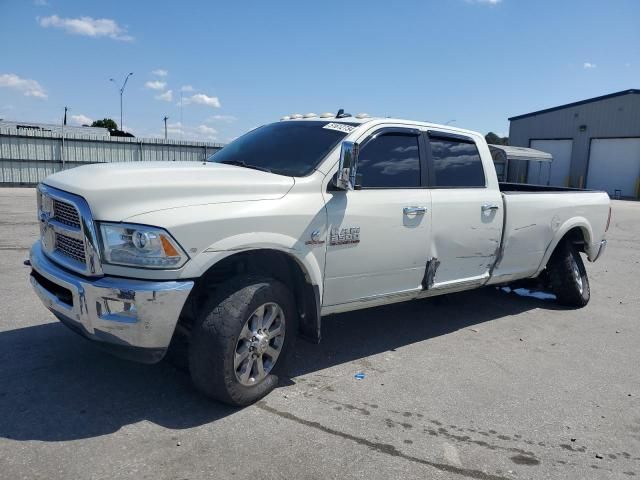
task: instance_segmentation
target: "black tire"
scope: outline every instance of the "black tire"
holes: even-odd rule
[[[204,304],[200,310],[192,332],[189,348],[189,369],[192,380],[197,389],[210,398],[235,406],[245,406],[255,402],[272,391],[278,384],[278,373],[282,372],[288,356],[293,349],[298,329],[298,317],[293,296],[284,284],[272,278],[246,275],[235,278],[220,287]],[[236,374],[234,358],[241,333],[249,318],[257,308],[268,303],[279,305],[284,315],[284,340],[278,357],[270,372],[259,383],[249,386],[242,384]]]
[[[561,305],[576,308],[580,308],[586,306],[590,299],[590,289],[589,282],[586,270],[580,254],[572,244],[568,240],[563,240],[556,248],[547,265],[548,275],[551,284],[551,288],[557,299],[557,303]]]

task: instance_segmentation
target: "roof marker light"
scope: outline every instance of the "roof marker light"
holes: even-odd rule
[[[299,114],[295,113],[297,114],[293,114],[289,117],[292,119],[301,119],[304,117],[300,114]]]
[[[306,114],[305,113],[304,118],[312,118],[317,117],[317,114],[316,114],[312,112]]]
[[[291,117],[287,115],[288,116],[284,116],[281,118],[281,122],[282,121],[290,120]]]
[[[319,115],[320,118],[330,118],[334,117],[334,114],[330,112],[326,112]]]
[[[356,115],[355,118],[360,119],[370,118],[370,115],[366,113],[360,113]]]

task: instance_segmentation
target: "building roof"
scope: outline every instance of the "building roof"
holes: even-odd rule
[[[552,155],[546,152],[530,148],[513,146],[497,145],[490,144],[488,145],[494,159],[495,160],[515,160],[551,162],[553,159]]]
[[[0,118],[0,128],[14,130],[20,133],[30,132],[51,133],[61,134],[63,129],[61,124],[44,123],[24,121],[4,120]],[[109,137],[110,134],[108,129],[100,127],[79,126],[71,125],[65,125],[64,130],[66,135],[72,134],[79,136],[88,136],[86,135]]]
[[[596,102],[613,98],[626,95],[640,94],[640,90],[636,89],[631,89],[605,95],[559,106],[524,114],[509,118],[509,121],[517,120],[538,115],[573,107]]]

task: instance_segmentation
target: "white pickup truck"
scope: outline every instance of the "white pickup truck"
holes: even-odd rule
[[[210,397],[235,405],[248,405],[271,391],[297,335],[318,342],[324,315],[540,277],[564,306],[582,307],[590,300],[590,287],[580,252],[593,262],[602,254],[611,213],[607,193],[498,183],[489,148],[480,134],[451,127],[398,119],[353,117],[340,113],[333,117],[289,118],[251,130],[203,162],[124,163],[90,165],[51,175],[38,188],[38,208],[41,236],[30,251],[31,283],[42,301],[65,325],[120,355],[149,363],[160,361],[171,346],[185,345],[190,374],[196,387]]]

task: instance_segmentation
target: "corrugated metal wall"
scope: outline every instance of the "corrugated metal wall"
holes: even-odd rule
[[[0,129],[0,184],[36,184],[51,174],[61,170],[92,163],[150,161],[201,161],[222,147],[222,144],[170,140],[114,137],[100,137],[90,138],[64,134],[64,139],[55,133],[41,132],[17,132],[16,130]]]
[[[591,139],[600,138],[640,137],[640,94],[627,94],[580,105],[572,106],[549,112],[543,112],[522,118],[513,118],[510,123],[509,144],[515,146],[529,147],[532,140],[568,139],[573,141],[570,174],[570,186],[585,187],[588,170],[588,163]],[[510,181],[519,181],[526,176],[526,165],[522,162],[516,162],[522,164],[513,169],[510,163],[509,177]],[[613,161],[612,168],[616,168]]]

